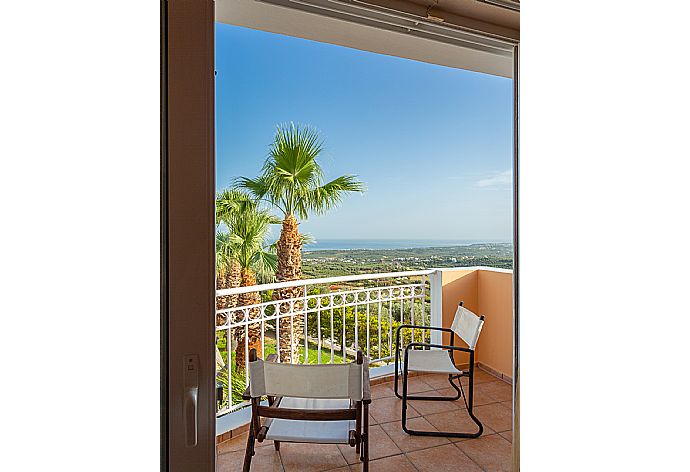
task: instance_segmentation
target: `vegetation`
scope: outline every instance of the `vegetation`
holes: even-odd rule
[[[302,127],[291,124],[278,127],[267,159],[264,164],[261,175],[254,179],[243,177],[238,180],[238,187],[247,190],[258,200],[266,201],[282,213],[282,227],[276,247],[278,256],[276,279],[280,282],[302,279],[302,267],[301,254],[304,241],[298,230],[298,218],[304,220],[310,213],[322,214],[336,206],[347,192],[364,192],[364,185],[354,175],[343,175],[325,183],[323,170],[317,160],[323,148],[323,143],[317,131],[310,127]],[[291,330],[297,333],[303,332],[301,315],[291,318],[286,317],[280,320],[280,359],[284,362],[291,362],[298,357],[300,341],[298,336],[290,337]],[[277,290],[274,294],[275,299],[299,298],[302,294],[300,286]]]
[[[217,260],[228,261],[240,268],[240,286],[253,286],[257,284],[257,274],[266,281],[272,279],[276,266],[276,256],[265,242],[270,225],[280,222],[265,210],[259,208],[256,202],[247,195],[238,190],[226,190],[217,197],[217,219],[227,227],[228,233],[219,232],[217,236]],[[247,335],[238,336],[235,362],[239,365],[244,365],[245,343],[249,343],[249,349],[256,349],[261,356],[260,323],[248,325]],[[261,302],[258,292],[241,293],[237,298],[237,305],[242,306],[250,306]],[[249,319],[259,318],[259,310],[254,308],[249,310]],[[244,316],[244,312],[234,312],[240,316]]]
[[[345,314],[343,318],[343,307],[336,307],[341,301],[340,296],[336,296],[336,306],[333,310],[333,322],[331,326],[331,309],[323,309],[320,313],[311,311],[308,315],[307,330],[310,339],[318,340],[320,324],[321,340],[326,345],[335,344],[335,352],[342,352],[344,332],[346,350],[353,359],[357,347],[371,359],[382,359],[393,355],[395,335],[399,326],[404,323],[409,324],[428,325],[430,318],[430,292],[427,286],[426,297],[423,305],[421,299],[409,300],[399,301],[384,301],[380,304],[370,302],[368,311],[366,306],[355,307],[345,306]],[[428,330],[414,329],[414,340],[430,342]],[[402,334],[402,340],[404,344],[411,342],[413,337],[413,330],[405,330]],[[309,294],[326,294],[329,290],[313,288]],[[315,299],[310,299],[309,308],[313,310],[317,303]],[[330,348],[325,350],[330,357]],[[331,340],[331,328],[334,336]]]
[[[513,248],[511,243],[484,243],[463,246],[419,248],[405,249],[387,249],[325,250],[311,251],[303,253],[303,272],[305,277],[314,278],[371,273],[375,273],[448,267],[471,266],[484,266],[511,269],[513,265]]]

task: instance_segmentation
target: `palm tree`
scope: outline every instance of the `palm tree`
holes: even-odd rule
[[[236,190],[221,193],[224,203],[233,202],[223,214],[223,221],[229,233],[222,233],[218,236],[220,257],[232,260],[239,267],[240,277],[239,286],[252,286],[257,284],[257,277],[264,281],[271,281],[276,269],[276,257],[271,248],[265,241],[270,225],[281,223],[278,219],[262,209],[245,194]],[[249,324],[247,329],[236,329],[235,334],[237,344],[235,361],[238,368],[245,364],[245,343],[248,351],[254,348],[261,354],[261,323]],[[248,306],[258,304],[261,300],[258,292],[251,292],[238,295],[237,306]],[[248,310],[249,319],[257,319],[260,313],[258,308],[252,308]],[[245,311],[236,311],[236,321],[244,319]]]
[[[229,233],[221,231],[221,224],[228,228],[230,221],[236,213],[242,210],[244,194],[233,189],[225,189],[216,196],[216,224],[217,228],[216,247],[216,290],[239,287],[241,282],[241,269],[239,264],[230,252],[229,241]],[[216,297],[216,310],[236,307],[238,300],[238,295]],[[221,315],[216,319],[217,324],[223,324],[226,320]]]
[[[237,186],[249,191],[255,198],[269,202],[281,211],[283,215],[281,234],[277,244],[278,263],[276,277],[278,282],[297,280],[302,276],[301,250],[304,240],[298,229],[298,218],[305,221],[310,213],[321,214],[338,205],[347,192],[364,192],[364,184],[353,175],[343,175],[323,184],[324,173],[317,160],[323,148],[323,142],[315,128],[298,126],[291,123],[277,128],[269,154],[264,164],[261,175],[257,179],[244,178],[238,179]],[[301,316],[294,316],[292,325],[289,317],[281,318],[279,326],[280,356],[281,362],[297,362],[299,356],[300,336],[303,332],[303,321]],[[273,300],[303,297],[301,286],[276,290],[273,294]],[[284,313],[289,310],[288,303],[282,303],[280,311]],[[300,310],[301,302],[294,302],[295,309]]]

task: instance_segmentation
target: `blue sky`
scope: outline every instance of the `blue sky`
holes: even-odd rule
[[[301,224],[301,231],[311,233],[317,239],[417,239],[511,241],[512,227],[511,165],[512,161],[512,83],[508,79],[216,23],[216,115],[217,189],[228,186],[236,176],[257,176],[266,157],[276,124],[290,122],[312,125],[321,131],[325,144],[320,160],[328,179],[346,173],[356,174],[367,184],[367,193],[347,196],[340,207],[323,216],[313,216]]]

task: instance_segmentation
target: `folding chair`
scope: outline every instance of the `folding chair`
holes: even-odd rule
[[[463,306],[463,302],[460,302],[450,329],[441,327],[432,327],[413,325],[401,325],[396,333],[395,370],[395,395],[402,400],[402,429],[410,435],[474,438],[481,436],[483,430],[483,426],[473,413],[474,363],[474,350],[484,322],[484,316],[479,317]],[[422,431],[409,429],[406,424],[407,418],[407,400],[438,401],[457,401],[462,395],[470,417],[478,427],[478,431],[474,433],[458,432]],[[448,375],[448,381],[457,392],[456,396],[414,396],[408,395],[408,372],[440,373]],[[416,329],[414,328],[436,330],[450,333],[450,345],[419,342],[413,342],[405,346],[402,373],[402,396],[398,391],[399,368],[401,348],[401,333],[403,329]],[[454,361],[453,355],[454,351],[469,352],[469,370],[459,370]],[[466,348],[454,345],[454,332],[469,346]],[[461,377],[468,377],[469,381],[467,397],[460,381]],[[428,350],[415,349],[417,348],[432,348]],[[457,380],[457,387],[453,380]]]
[[[250,383],[242,398],[251,401],[252,412],[243,468],[243,472],[249,472],[252,458],[255,453],[255,441],[273,440],[275,449],[280,450],[280,442],[347,444],[355,448],[363,464],[363,471],[368,471],[369,458],[368,439],[368,407],[371,402],[368,361],[361,351],[357,352],[356,362],[345,364],[304,365],[272,362],[276,355],[269,356],[266,362],[257,358],[256,350],[252,349],[249,354]],[[268,406],[260,402],[263,396],[268,396]],[[266,419],[262,425],[261,418]]]

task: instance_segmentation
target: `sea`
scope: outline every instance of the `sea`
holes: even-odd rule
[[[325,250],[371,249],[407,249],[433,247],[441,247],[464,246],[475,244],[492,243],[509,243],[509,241],[467,240],[423,240],[401,239],[319,239],[315,243],[304,246],[303,251],[307,252]]]

